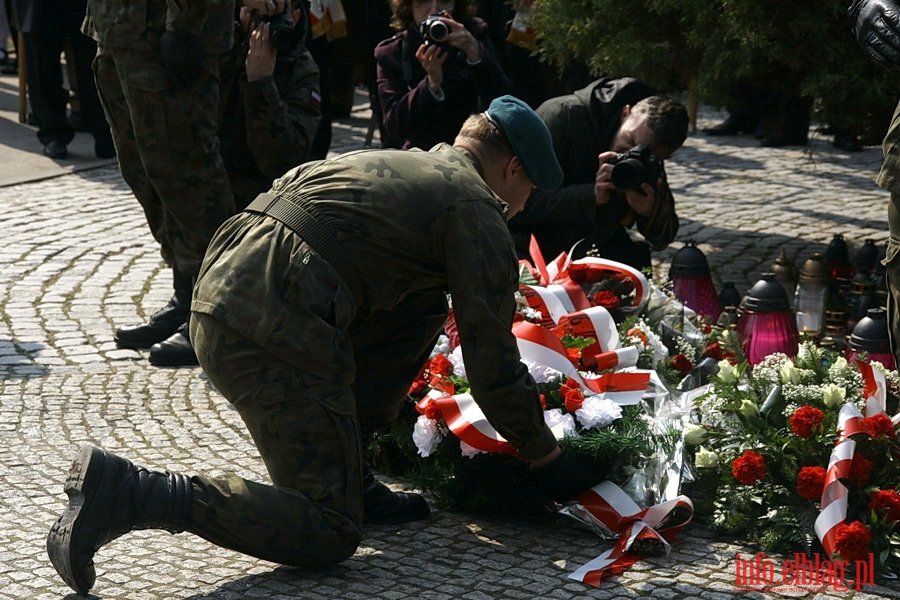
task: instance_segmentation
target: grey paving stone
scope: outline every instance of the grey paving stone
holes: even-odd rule
[[[114,167],[107,167],[0,189],[0,222],[6,238],[0,253],[0,600],[74,598],[47,561],[44,546],[46,532],[66,503],[62,487],[70,460],[79,444],[97,444],[151,466],[214,474],[232,472],[264,481],[266,472],[236,412],[196,369],[155,369],[147,364],[145,352],[117,349],[111,337],[117,326],[140,322],[166,303],[172,292],[170,271],[163,265],[139,207]],[[609,547],[609,543],[552,519],[540,524],[436,511],[431,520],[399,528],[371,529],[356,554],[337,568],[319,571],[285,568],[215,547],[196,537],[147,531],[130,534],[105,546],[97,556],[98,579],[94,594],[101,599],[182,599],[199,600],[327,598],[441,599],[532,598],[663,599],[740,597],[749,600],[796,597],[790,594],[734,591],[733,557],[753,550],[737,541],[722,540],[695,526],[685,530],[667,558],[648,558],[598,589],[568,579],[568,573]],[[867,239],[886,241],[886,194],[870,181],[881,159],[878,147],[847,155],[814,134],[809,149],[761,149],[751,137],[713,138],[693,134],[667,166],[682,223],[678,241],[654,257],[654,274],[664,278],[673,254],[690,238],[706,253],[717,286],[731,280],[743,292],[767,270],[782,248],[798,265],[810,252],[823,250],[834,233],[843,233],[853,251]],[[334,152],[362,148],[370,113],[363,106],[335,124]],[[900,598],[897,582],[855,592],[817,594],[818,600]],[[703,109],[700,127],[712,124],[721,114]],[[387,480],[402,489],[406,482]]]

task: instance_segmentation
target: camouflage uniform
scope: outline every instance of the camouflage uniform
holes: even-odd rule
[[[876,180],[877,184],[892,193],[888,209],[888,219],[890,236],[885,260],[888,288],[888,316],[890,320],[890,332],[894,357],[900,362],[900,305],[900,104],[899,102],[883,142],[884,161]]]
[[[517,276],[515,254],[499,200],[482,180],[476,159],[465,150],[442,144],[429,151],[362,150],[327,161],[308,163],[285,174],[262,199],[282,198],[303,207],[318,222],[303,238],[271,216],[247,211],[228,219],[210,245],[194,294],[191,333],[203,370],[241,414],[265,462],[275,487],[231,479],[194,478],[203,499],[194,503],[192,530],[216,543],[284,564],[319,564],[338,561],[353,553],[359,540],[362,514],[360,429],[381,426],[395,419],[408,388],[447,317],[446,291],[451,293],[469,379],[475,396],[489,421],[529,460],[546,456],[557,443],[544,423],[534,382],[521,362],[511,329]],[[337,241],[347,262],[323,260],[324,254],[334,255],[329,243]]]
[[[234,0],[206,0],[184,4],[163,0],[89,0],[83,31],[98,41],[99,50],[93,67],[97,85],[114,140],[121,172],[143,209],[154,237],[161,245],[163,259],[187,276],[196,276],[206,247],[217,227],[234,212],[232,197],[219,150],[216,128],[219,56],[231,47]],[[166,30],[199,35],[204,55],[205,74],[187,90],[176,89],[162,65],[159,49],[160,37]]]
[[[248,49],[243,28],[236,22],[235,46],[224,58],[221,69],[219,132],[221,151],[238,210],[242,209],[259,194],[269,189],[273,181],[292,168],[308,160],[311,145],[320,121],[319,69],[305,45],[301,43],[283,56],[278,54],[273,75],[247,82],[245,63]]]

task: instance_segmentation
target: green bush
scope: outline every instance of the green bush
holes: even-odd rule
[[[900,78],[895,70],[885,70],[867,58],[851,33],[846,1],[796,0],[739,0],[711,2],[707,0],[541,0],[535,3],[534,26],[541,36],[540,53],[544,61],[562,67],[573,57],[586,65],[593,75],[636,76],[666,93],[694,92],[699,101],[718,106],[735,106],[746,93],[748,85],[782,83],[815,101],[816,120],[863,134],[869,144],[877,142],[886,130],[894,106],[900,96]]]

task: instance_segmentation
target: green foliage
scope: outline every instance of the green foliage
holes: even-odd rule
[[[815,108],[820,121],[864,133],[866,143],[876,143],[884,133],[900,92],[900,78],[871,61],[855,41],[845,1],[795,0],[789,3],[776,0],[637,0],[626,2],[611,0],[542,0],[536,4],[534,24],[541,37],[540,52],[544,60],[563,67],[572,57],[584,63],[594,75],[635,76],[669,94],[694,89],[701,101],[722,106],[739,104],[750,85],[769,82],[788,82],[808,97],[816,100]]]

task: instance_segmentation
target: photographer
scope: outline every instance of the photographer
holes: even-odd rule
[[[404,149],[415,147],[427,149],[440,142],[452,142],[468,115],[482,110],[495,98],[511,92],[513,85],[503,71],[488,35],[488,27],[484,21],[473,16],[475,6],[471,0],[391,0],[392,18],[391,26],[400,32],[393,37],[380,43],[375,49],[378,94],[383,114],[384,127],[389,136],[400,140]],[[445,13],[429,22],[440,21],[435,29],[421,26],[430,16]],[[447,36],[438,42],[430,39],[432,30]]]
[[[256,196],[270,187],[272,181],[290,169],[308,160],[311,145],[320,121],[319,69],[305,45],[307,18],[300,0],[244,0],[235,25],[235,43],[232,51],[224,55],[221,67],[221,79],[219,133],[222,155],[235,198],[236,209],[241,210]]]
[[[549,260],[579,244],[572,253],[573,258],[583,257],[594,246],[593,254],[643,269],[651,266],[650,249],[659,250],[671,243],[677,234],[678,222],[672,194],[667,183],[663,161],[680,148],[686,138],[689,119],[684,105],[663,96],[655,96],[652,88],[633,78],[601,78],[572,94],[549,99],[536,110],[551,131],[556,152],[564,171],[563,185],[554,192],[534,190],[524,211],[509,222],[520,258],[529,258],[530,235],[534,234],[545,258]],[[650,181],[639,182],[633,189],[626,190],[610,181],[618,154],[628,153],[641,144],[647,149],[639,161],[645,163],[645,172],[651,174]],[[628,230],[636,226],[645,241],[633,241]]]

